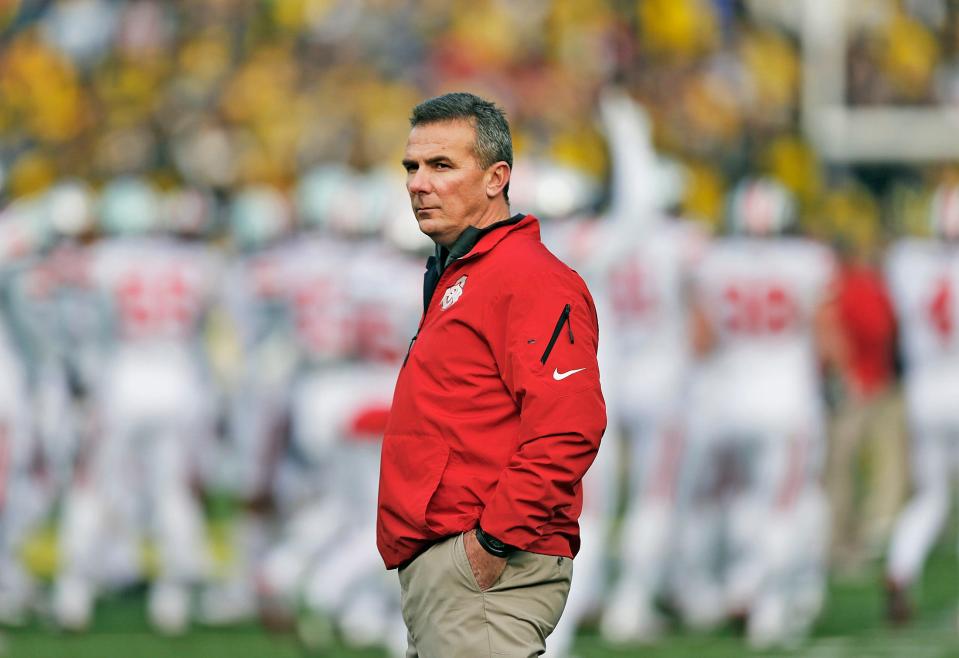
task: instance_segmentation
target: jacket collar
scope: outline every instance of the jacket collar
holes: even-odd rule
[[[480,229],[482,233],[478,236],[473,248],[463,255],[460,259],[467,259],[477,257],[491,250],[508,235],[514,233],[526,233],[538,240],[540,236],[539,223],[536,217],[532,215],[517,214],[510,218]]]
[[[449,249],[437,245],[435,249],[435,261],[440,272],[446,269],[452,262],[464,258],[472,258],[491,249],[508,234],[514,231],[525,230],[533,230],[538,240],[539,235],[538,222],[532,215],[517,214],[507,219],[499,221],[482,228],[469,226],[464,230]]]
[[[466,260],[477,257],[489,251],[510,233],[526,233],[538,241],[540,238],[539,223],[535,216],[518,214],[483,228],[468,227],[448,250],[437,245],[434,255],[428,258],[424,275],[424,313],[425,313],[441,276],[448,265],[459,260]]]

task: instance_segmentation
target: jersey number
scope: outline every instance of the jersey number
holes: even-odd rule
[[[928,307],[929,317],[934,330],[941,340],[945,341],[951,338],[954,326],[952,285],[948,278],[943,277],[936,285],[936,291]]]
[[[173,269],[154,277],[136,272],[130,272],[121,279],[117,291],[120,315],[125,328],[133,333],[170,330],[179,331],[188,328],[194,317],[195,307],[193,293],[187,280],[181,272]]]
[[[653,279],[642,264],[634,261],[630,261],[614,269],[610,275],[611,294],[614,311],[619,318],[625,320],[644,317],[654,310],[657,302],[655,292],[652,288]]]
[[[781,333],[791,328],[798,320],[798,311],[797,306],[786,289],[777,284],[743,285],[732,284],[723,291],[723,324],[725,329],[731,333],[755,335]]]

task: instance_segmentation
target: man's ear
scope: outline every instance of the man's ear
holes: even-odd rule
[[[509,165],[504,161],[500,161],[490,166],[487,170],[486,181],[486,193],[489,198],[494,198],[502,194],[503,189],[510,180],[511,172]]]

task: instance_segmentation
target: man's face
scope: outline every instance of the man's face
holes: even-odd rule
[[[407,187],[413,211],[421,231],[439,245],[450,246],[467,226],[476,225],[491,204],[486,192],[487,173],[475,159],[475,129],[469,121],[455,120],[417,125],[411,130],[402,163],[407,171]]]

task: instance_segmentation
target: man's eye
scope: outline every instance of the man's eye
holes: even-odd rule
[[[438,169],[449,169],[450,165],[447,163],[436,163],[435,167]]]

